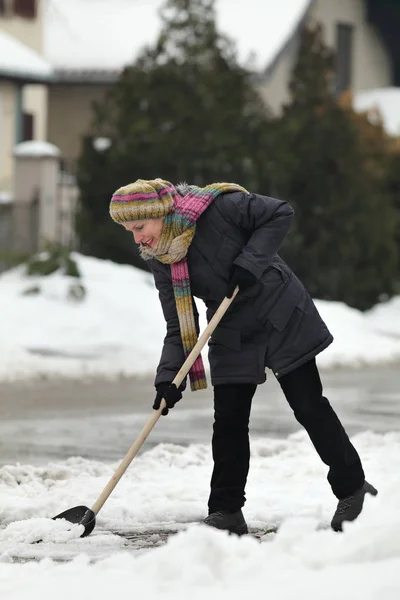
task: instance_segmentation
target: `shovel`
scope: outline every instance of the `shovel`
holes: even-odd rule
[[[96,523],[96,517],[106,501],[145,441],[160,417],[163,409],[167,406],[163,398],[159,409],[154,411],[137,438],[122,461],[98,498],[91,508],[84,506],[77,506],[67,510],[52,518],[55,519],[64,519],[74,524],[84,525],[84,530],[80,537],[87,537],[93,530]],[[187,375],[190,369],[232,302],[239,290],[237,286],[231,298],[224,298],[216,312],[185,361],[172,383],[179,387],[182,382]]]

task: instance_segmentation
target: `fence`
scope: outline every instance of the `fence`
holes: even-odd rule
[[[51,195],[47,194],[41,198],[37,192],[31,200],[22,202],[17,199],[6,203],[0,203],[0,272],[8,266],[8,258],[18,254],[24,255],[36,253],[42,246],[45,241],[56,242],[72,250],[77,248],[77,241],[75,233],[75,219],[78,195],[78,191],[74,176],[71,172],[60,168],[56,187]]]
[[[23,203],[11,202],[0,205],[0,253],[11,252],[32,253],[37,251],[39,247],[39,203],[37,197],[29,203]]]

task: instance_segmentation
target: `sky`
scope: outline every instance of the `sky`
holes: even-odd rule
[[[230,600],[255,599],[267,595],[272,599],[345,600],[399,600],[400,588],[400,432],[380,434],[365,431],[351,438],[362,458],[367,478],[379,491],[378,498],[366,498],[364,511],[357,521],[346,526],[343,534],[335,534],[328,526],[337,504],[326,480],[326,468],[313,449],[304,431],[286,437],[254,439],[244,515],[252,531],[279,525],[279,533],[266,535],[260,541],[251,536],[240,538],[207,528],[200,523],[205,516],[212,462],[210,446],[201,444],[180,445],[161,443],[136,457],[100,512],[92,535],[81,539],[81,527],[52,519],[57,513],[78,505],[92,506],[118,466],[118,462],[96,461],[77,456],[36,465],[13,463],[0,467],[0,597],[9,600],[108,600],[114,596],[172,599],[215,597]],[[152,373],[158,361],[165,326],[151,275],[134,268],[75,254],[88,295],[82,303],[66,298],[72,281],[59,273],[45,278],[27,278],[22,267],[0,274],[0,379],[18,380],[44,376],[88,377],[91,373],[114,378],[119,374]],[[364,314],[338,303],[316,301],[319,310],[337,339],[319,358],[321,368],[353,368],[362,364],[376,365],[400,359],[400,297],[396,297]],[[36,296],[22,294],[36,285],[42,291]],[[172,529],[179,532],[164,539],[161,533]]]

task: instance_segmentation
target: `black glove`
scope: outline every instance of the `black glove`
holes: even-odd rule
[[[163,410],[161,414],[165,416],[168,414],[169,410],[173,408],[176,403],[182,398],[181,390],[176,387],[176,385],[168,382],[161,382],[156,387],[157,393],[154,401],[153,408],[155,410],[159,410],[163,397],[166,401],[167,406]]]
[[[237,285],[239,287],[239,291],[243,291],[251,287],[257,283],[257,278],[251,273],[245,269],[235,264],[234,268],[233,273],[229,282],[226,294],[226,298],[231,298]]]

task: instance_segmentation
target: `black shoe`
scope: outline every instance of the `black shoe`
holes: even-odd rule
[[[240,536],[248,533],[248,528],[241,509],[233,513],[223,510],[214,512],[204,519],[204,524],[218,529],[225,530]]]
[[[362,511],[364,500],[366,493],[376,496],[378,492],[372,485],[365,481],[362,487],[354,493],[354,494],[340,500],[339,501],[336,511],[331,522],[331,526],[334,531],[342,531],[342,526],[344,521],[352,521],[356,519]]]

